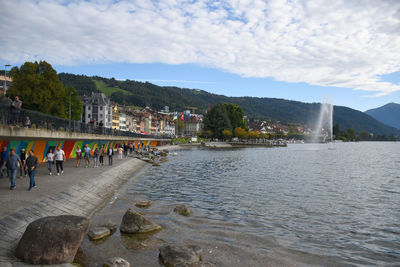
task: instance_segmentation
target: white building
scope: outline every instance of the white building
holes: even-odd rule
[[[126,114],[124,113],[120,113],[119,121],[120,119],[119,130],[122,131],[127,131],[126,118]]]
[[[96,124],[102,123],[104,127],[108,128],[112,128],[112,106],[109,99],[102,93],[92,93],[92,96],[85,96],[83,100],[83,107],[82,122],[87,123],[92,122]]]

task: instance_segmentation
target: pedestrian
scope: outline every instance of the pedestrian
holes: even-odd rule
[[[100,162],[100,165],[103,166],[104,166],[104,155],[106,151],[105,150],[103,145],[101,145],[100,150],[99,158]]]
[[[113,164],[113,159],[114,151],[112,147],[113,146],[110,146],[107,153],[109,162],[109,166],[112,166]]]
[[[82,152],[79,145],[78,144],[76,151],[76,160],[77,162],[76,167],[78,168],[80,166],[80,162],[82,158]]]
[[[86,144],[83,150],[85,163],[85,168],[88,168],[90,165],[90,147],[89,149],[88,144]]]
[[[52,170],[54,161],[54,157],[55,155],[53,153],[52,149],[50,148],[46,156],[47,162],[47,167],[49,171],[49,175],[52,175]]]
[[[122,146],[121,144],[118,148],[119,159],[122,159],[123,157],[123,151],[124,151],[122,147]]]
[[[2,166],[3,166],[7,165],[8,175],[9,175],[10,183],[11,183],[10,190],[14,190],[16,187],[16,179],[18,168],[18,162],[21,167],[22,163],[18,155],[16,154],[14,149],[10,149],[10,154],[5,161]]]
[[[30,190],[35,187],[36,187],[35,181],[36,167],[37,169],[38,159],[34,154],[34,151],[32,150],[29,151],[29,156],[26,161],[26,168],[28,172],[30,179],[30,184],[28,190]]]
[[[132,154],[134,149],[134,148],[133,144],[130,144],[129,147],[129,154]]]
[[[25,167],[26,165],[26,152],[24,148],[22,148],[21,151],[20,155],[20,159],[22,163],[22,165],[20,167],[20,177],[24,176],[23,175],[23,171],[24,173],[24,175],[27,176],[27,171]]]
[[[128,148],[129,148],[127,144],[125,143],[123,146],[124,152],[123,150],[124,156],[125,157],[127,157],[128,153]]]
[[[63,167],[63,163],[66,162],[66,159],[64,151],[60,148],[62,147],[57,147],[55,154],[55,158],[57,173],[57,175],[60,175],[60,171],[61,169],[61,174],[65,173],[64,172]]]
[[[12,102],[11,107],[11,111],[13,119],[13,124],[16,125],[18,123],[20,114],[20,110],[22,105],[22,101],[20,100],[18,96],[15,96],[15,100]]]
[[[99,157],[100,153],[99,148],[95,147],[97,148],[95,149],[93,154],[94,158],[94,168],[98,167],[99,165]]]
[[[25,120],[24,127],[31,128],[31,122],[29,116],[27,116]]]
[[[3,176],[3,171],[7,168],[3,166],[7,159],[8,158],[7,147],[3,147],[3,149],[1,153],[0,154],[0,178],[4,177]]]

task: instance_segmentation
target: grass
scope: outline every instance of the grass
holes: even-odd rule
[[[131,93],[124,90],[120,88],[106,86],[108,85],[106,84],[102,81],[97,80],[93,80],[96,85],[97,88],[101,91],[108,97],[113,93],[116,92],[121,92],[128,95],[131,94]]]

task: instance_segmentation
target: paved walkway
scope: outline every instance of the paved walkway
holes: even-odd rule
[[[75,160],[71,159],[65,164],[64,174],[57,176],[53,174],[52,176],[48,175],[47,169],[44,164],[39,166],[36,178],[37,187],[28,192],[29,181],[29,177],[17,178],[17,186],[15,190],[8,189],[10,185],[8,178],[4,178],[0,179],[0,266],[23,266],[13,259],[13,254],[20,238],[29,223],[39,218],[47,216],[55,216],[65,214],[84,216],[89,217],[110,198],[123,182],[124,182],[149,164],[141,160],[130,157],[120,160],[114,155],[114,166],[109,167],[107,157],[105,158],[107,165],[102,167],[94,168],[86,168],[82,167],[76,168],[76,164]]]

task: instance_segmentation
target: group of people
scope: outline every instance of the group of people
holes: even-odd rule
[[[104,156],[108,155],[108,160],[109,166],[113,166],[113,161],[114,151],[112,147],[105,149],[103,145],[99,146],[101,147],[96,147],[93,151],[93,167],[105,166],[104,165]],[[92,150],[87,143],[82,150],[78,145],[77,147],[75,153],[76,151],[76,167],[79,167],[81,163],[82,157],[83,157],[85,165],[85,169],[86,168],[90,167],[90,163],[92,156],[91,154]]]
[[[7,149],[8,148],[4,147],[0,155],[1,159],[0,160],[0,177],[3,177],[5,175],[3,173],[5,168],[6,168],[11,185],[10,186],[10,190],[14,190],[16,187],[16,179],[19,168],[21,178],[24,172],[25,176],[29,175],[30,181],[28,191],[36,187],[35,179],[36,171],[38,164],[38,159],[35,155],[33,150],[29,150],[28,158],[24,149],[22,149],[20,156],[15,153],[15,149],[11,149],[9,154],[7,153]]]
[[[28,157],[24,147],[21,151],[20,155],[16,154],[15,149],[11,149],[8,154],[7,149],[5,146],[0,154],[0,178],[4,177],[4,170],[6,170],[11,184],[10,189],[13,190],[16,188],[16,178],[19,169],[20,171],[20,177],[27,176],[29,175],[30,181],[28,190],[31,190],[36,187],[35,179],[36,171],[38,164],[38,159],[35,155],[33,150],[29,150]],[[108,156],[108,165],[112,167],[113,163],[114,150],[111,146],[107,149],[102,145],[93,149],[93,151],[87,144],[81,149],[78,145],[76,148],[76,167],[80,167],[82,158],[84,159],[85,167],[86,168],[90,167],[91,160],[93,157],[93,167],[104,166],[104,157]],[[65,153],[59,145],[54,152],[52,148],[49,149],[45,159],[49,175],[53,175],[53,166],[56,166],[57,175],[64,174],[64,164],[67,160]],[[119,144],[117,148],[119,159],[121,159],[134,152],[134,148],[133,144]],[[148,148],[141,144],[142,149]]]

